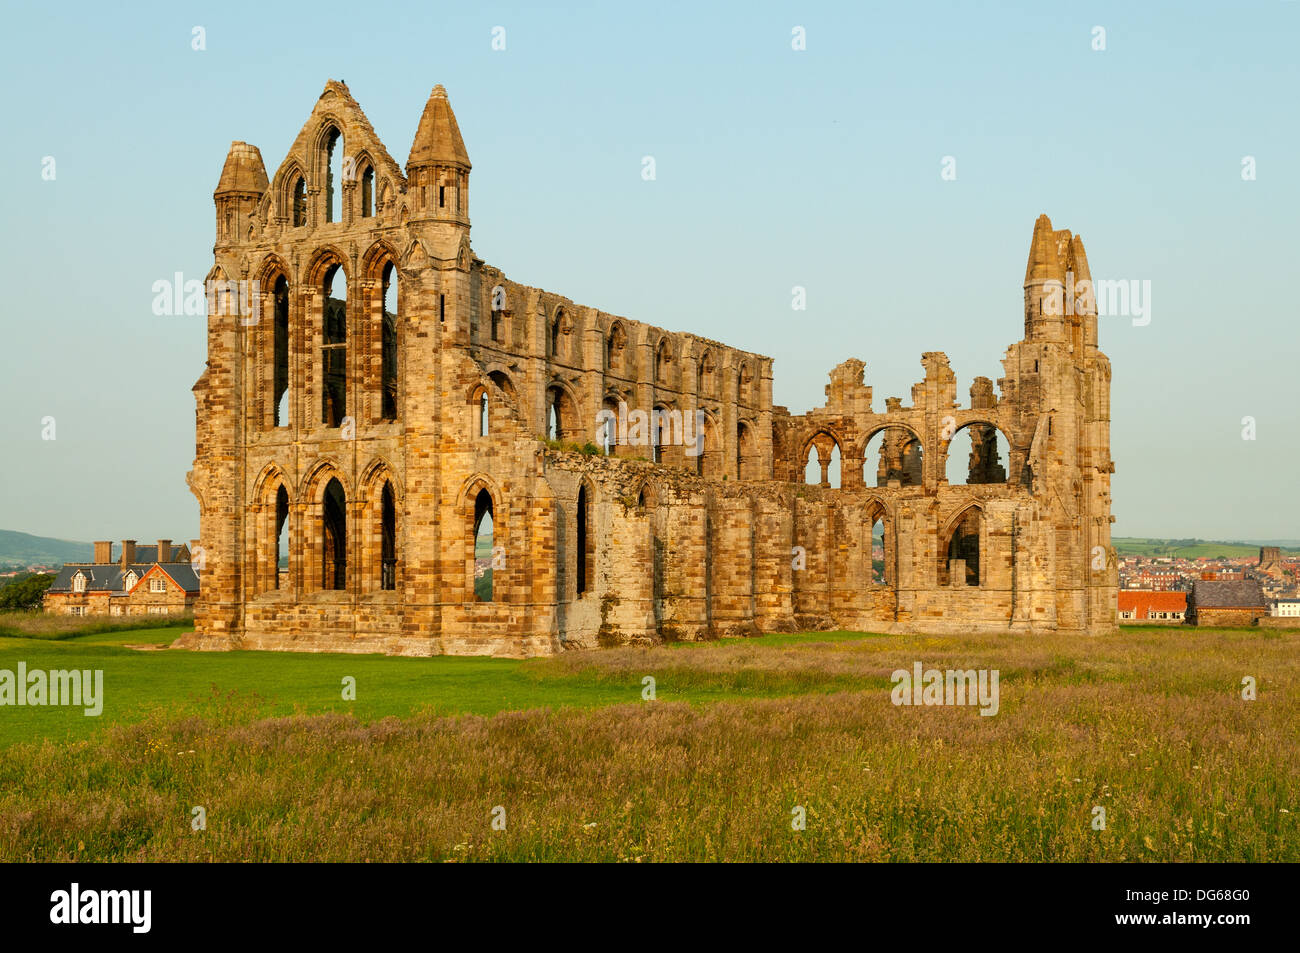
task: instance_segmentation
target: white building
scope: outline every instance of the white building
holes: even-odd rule
[[[1280,617],[1300,617],[1300,599],[1276,599],[1270,605],[1270,615]]]

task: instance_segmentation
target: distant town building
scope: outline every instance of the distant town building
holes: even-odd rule
[[[1187,603],[1187,593],[1179,591],[1163,591],[1119,590],[1118,595],[1118,619],[1122,622],[1131,622],[1135,621],[1180,623],[1184,621]]]
[[[1188,621],[1199,626],[1238,626],[1253,625],[1260,617],[1269,615],[1268,605],[1258,582],[1251,580],[1202,580],[1195,581],[1187,609]]]
[[[1270,603],[1269,610],[1269,615],[1276,617],[1300,617],[1300,598],[1275,599]]]
[[[45,594],[44,609],[48,613],[83,616],[180,615],[192,610],[199,593],[199,577],[191,562],[191,549],[183,544],[173,544],[171,540],[161,539],[154,545],[138,546],[135,540],[123,540],[119,558],[113,559],[111,541],[96,541],[92,562],[65,564]]]
[[[1265,546],[1260,549],[1259,561],[1255,569],[1258,574],[1280,580],[1284,578],[1284,567],[1279,547],[1273,546]]]

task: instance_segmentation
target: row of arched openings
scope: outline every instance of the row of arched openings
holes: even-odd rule
[[[315,590],[348,590],[354,569],[350,564],[350,555],[359,548],[350,544],[345,490],[337,477],[331,477],[325,484],[318,503],[305,511],[308,527],[297,537],[312,557],[304,560],[304,571],[308,574],[304,588]],[[397,580],[397,505],[391,481],[384,480],[379,490],[376,511],[369,516],[372,521],[377,520],[378,526],[360,526],[362,531],[378,532],[378,551],[364,589],[395,590]],[[289,495],[285,485],[281,482],[275,493],[273,569],[265,589],[286,589],[291,587],[289,550],[294,539]]]
[[[633,368],[628,346],[629,338],[622,322],[614,321],[605,336],[604,351],[604,365],[607,373],[628,377]],[[574,326],[571,318],[565,308],[558,308],[549,325],[547,339],[547,356],[553,360],[565,360],[575,356],[577,345],[571,341]],[[696,394],[721,399],[721,376],[713,351],[706,348],[697,362]],[[668,337],[660,339],[653,352],[652,380],[656,385],[669,385],[674,358]],[[750,406],[753,402],[752,386],[753,372],[748,363],[739,365],[735,374],[735,402]],[[493,339],[497,339],[497,331],[493,330]]]
[[[323,176],[324,220],[328,223],[344,221],[343,206],[344,183],[355,181],[356,216],[362,218],[374,217],[376,210],[375,174],[374,165],[366,155],[346,156],[344,138],[337,125],[331,123],[322,128],[318,141],[320,145],[314,161]],[[287,217],[292,228],[302,227],[308,224],[307,191],[307,176],[301,169],[295,169],[290,174],[286,191]]]
[[[945,463],[945,476],[949,485],[974,485],[1004,483],[1008,482],[1009,444],[1004,434],[993,424],[970,423],[955,431],[949,442]],[[900,426],[890,426],[878,431],[868,442],[863,459],[863,484],[867,486],[888,486],[893,480],[903,487],[921,485],[924,481],[924,454],[921,442],[912,430]],[[805,452],[804,483],[839,488],[842,484],[842,460],[839,442],[830,432],[820,431],[808,442]]]
[[[342,262],[333,261],[323,269],[319,288],[321,303],[321,342],[317,365],[320,384],[320,424],[337,429],[349,414],[350,376],[349,329],[362,325],[350,319],[347,275]],[[378,300],[362,302],[363,307],[378,311],[380,350],[380,373],[378,401],[379,421],[396,421],[398,404],[398,278],[396,266],[389,257],[379,269]],[[270,358],[272,365],[270,376],[271,426],[286,427],[290,422],[291,349],[292,331],[290,324],[290,285],[283,273],[277,273],[272,282],[272,309]]]

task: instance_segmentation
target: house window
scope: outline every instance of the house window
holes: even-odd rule
[[[82,616],[86,615],[87,608],[84,606],[74,606],[70,608],[70,614],[74,616]]]
[[[122,614],[122,605],[110,605],[110,615],[117,616]]]
[[[73,580],[73,591],[79,593],[84,592],[86,588],[86,578],[82,573],[78,573]]]
[[[155,576],[150,581],[150,591],[156,593],[163,593],[167,591],[166,580],[160,576]]]
[[[166,606],[150,606],[147,611],[149,615],[166,615],[170,613],[170,608]]]
[[[128,572],[124,579],[124,589],[128,590],[135,586],[138,580],[138,576],[133,572]]]

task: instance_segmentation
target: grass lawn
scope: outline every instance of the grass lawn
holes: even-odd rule
[[[207,713],[233,692],[250,717],[346,712],[365,722],[389,716],[408,716],[416,712],[494,714],[500,711],[545,707],[594,707],[641,700],[641,674],[614,675],[596,668],[543,677],[550,668],[544,660],[525,661],[479,657],[410,658],[368,655],[256,652],[200,653],[185,651],[139,651],[126,645],[169,645],[189,626],[116,631],[50,640],[0,637],[0,669],[15,671],[20,660],[31,671],[38,669],[103,669],[105,704],[101,716],[87,717],[81,707],[0,707],[0,747],[37,739],[70,740],[92,736],[112,724],[138,721],[151,712],[176,717]],[[697,677],[688,670],[655,686],[658,700],[699,703],[737,697],[771,697],[803,691],[828,691],[849,686],[844,680],[755,679],[744,675]],[[752,641],[777,645],[810,637],[775,635]],[[343,678],[356,679],[356,701],[343,700]],[[863,638],[863,634],[818,635],[818,639]]]
[[[103,667],[107,705],[101,719],[48,709],[0,708],[0,860],[931,860],[1300,861],[1300,635],[1289,632],[1128,627],[1112,637],[904,636],[821,633],[573,653],[525,661],[256,653],[137,652],[123,643],[168,640],[173,632],[105,633],[52,642],[0,639],[0,666]],[[1000,711],[986,718],[974,707],[894,706],[889,675],[918,661],[928,668],[998,669]],[[357,678],[357,702],[339,697],[344,675]],[[1242,699],[1242,677],[1257,679],[1257,699]],[[191,829],[192,807],[206,809],[207,829]],[[655,678],[656,701],[641,700],[644,677]],[[790,825],[796,807],[806,812],[806,830]],[[491,827],[495,808],[505,810],[506,829]],[[1097,807],[1105,809],[1106,828],[1094,829]]]

